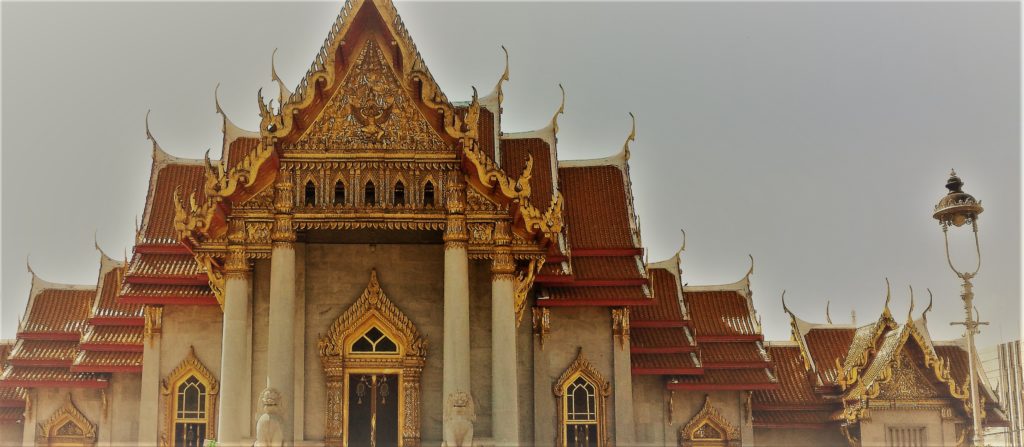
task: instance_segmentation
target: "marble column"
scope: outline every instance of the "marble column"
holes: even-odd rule
[[[615,414],[614,419],[616,445],[635,445],[636,437],[634,413],[631,364],[630,357],[630,334],[629,307],[622,308],[612,309],[613,333],[613,345],[612,349],[613,357],[614,383],[613,389]]]
[[[447,402],[449,396],[460,391],[470,395],[470,362],[469,297],[467,232],[464,211],[465,184],[457,180],[449,182],[446,193],[448,214],[444,240],[445,251],[444,255],[443,352],[443,379],[442,388],[443,402]]]
[[[517,372],[516,327],[514,287],[513,276],[515,269],[514,261],[511,252],[509,226],[508,222],[498,222],[495,226],[495,251],[492,267],[492,393],[492,427],[495,446],[514,446],[519,444],[518,376]]]
[[[241,446],[243,438],[247,436],[251,409],[249,405],[251,369],[247,361],[248,336],[247,331],[250,305],[251,275],[243,245],[229,245],[224,291],[220,385],[221,386],[217,433],[218,445],[233,446]],[[236,226],[234,220],[231,225]]]
[[[160,386],[162,307],[152,306],[144,306],[145,332],[143,352],[143,367],[140,384],[138,440],[140,445],[157,445],[158,441],[159,415],[159,402]]]
[[[292,225],[292,217],[290,213],[292,204],[292,185],[286,181],[275,184],[275,224],[272,234],[272,246],[269,300],[269,321],[267,359],[267,378],[271,387],[278,391],[281,397],[279,407],[282,420],[282,435],[285,445],[292,445],[294,438],[294,388],[295,370],[294,341],[296,280],[294,243],[296,238]]]

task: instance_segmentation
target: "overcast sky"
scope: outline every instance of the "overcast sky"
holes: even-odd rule
[[[653,261],[669,257],[679,247],[681,227],[690,236],[681,267],[689,285],[737,281],[748,268],[747,253],[755,255],[754,300],[769,339],[789,339],[789,326],[778,297],[785,288],[789,305],[805,320],[824,321],[825,302],[830,299],[833,321],[848,321],[853,308],[860,323],[879,316],[888,275],[894,285],[893,312],[903,319],[909,306],[907,284],[916,287],[919,313],[931,288],[936,298],[931,328],[934,338],[958,338],[960,330],[945,323],[962,318],[958,282],[945,263],[941,230],[930,214],[952,166],[961,174],[967,191],[982,199],[986,209],[980,222],[984,263],[976,281],[977,307],[987,321],[980,344],[1015,338],[1020,326],[1019,4],[1015,3],[800,3],[516,4],[400,2],[399,11],[433,74],[452,101],[468,99],[472,86],[488,93],[503,69],[502,44],[511,54],[511,82],[506,83],[503,126],[507,132],[543,128],[558,105],[560,82],[568,95],[557,148],[562,159],[597,158],[617,153],[629,130],[628,111],[637,115],[637,138],[630,163],[643,240]],[[220,152],[220,121],[214,112],[213,89],[221,81],[220,102],[235,123],[253,130],[257,125],[256,90],[277,91],[270,79],[270,53],[277,47],[277,71],[290,86],[300,81],[343,3],[2,3],[2,296],[0,337],[13,337],[31,285],[24,258],[43,279],[60,282],[95,284],[98,266],[92,233],[110,255],[120,258],[133,241],[133,221],[142,211],[152,154],[142,126],[146,109],[152,109],[151,129],[163,148],[175,156],[199,158],[208,147]],[[974,261],[967,248],[956,253],[964,265]]]

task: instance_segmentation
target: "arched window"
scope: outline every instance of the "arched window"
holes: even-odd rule
[[[354,353],[384,353],[393,354],[398,353],[398,348],[394,341],[392,340],[379,329],[375,326],[372,327],[353,343],[351,350]]]
[[[435,198],[434,185],[428,180],[424,186],[424,194],[423,198],[424,206],[435,206]]]
[[[558,399],[559,429],[559,442],[562,447],[603,447],[608,445],[606,426],[606,401],[610,393],[610,386],[591,363],[584,358],[581,351],[571,365],[561,376],[557,382],[553,391]]]
[[[206,387],[194,374],[182,382],[177,388],[176,393],[174,431],[175,446],[190,447],[202,447],[206,438],[207,418],[206,402],[207,398]]]
[[[344,205],[345,201],[345,188],[344,183],[340,180],[338,180],[335,185],[334,190],[334,194],[333,203],[336,205]]]
[[[394,193],[393,204],[397,206],[405,205],[405,190],[404,185],[401,181],[397,181],[394,188]]]
[[[316,202],[316,188],[314,183],[311,180],[306,183],[304,193],[304,204],[307,206],[315,206]]]
[[[364,188],[364,206],[376,206],[375,193],[375,187],[372,181],[368,181]]]

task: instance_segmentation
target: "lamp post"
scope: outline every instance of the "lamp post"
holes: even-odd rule
[[[984,438],[981,423],[977,374],[975,368],[975,349],[974,336],[979,332],[978,327],[989,323],[976,321],[973,303],[974,298],[972,281],[980,268],[981,261],[978,234],[978,217],[983,211],[981,203],[972,196],[962,191],[963,182],[953,170],[945,186],[950,191],[936,204],[933,217],[940,222],[944,236],[947,261],[950,267],[963,282],[961,295],[964,305],[966,317],[964,321],[951,323],[951,325],[965,325],[968,347],[970,391],[973,429],[973,446],[984,446]],[[960,271],[953,265],[949,252],[948,230],[950,226],[961,227],[966,224],[970,224],[974,236],[977,258],[976,266],[973,272]]]

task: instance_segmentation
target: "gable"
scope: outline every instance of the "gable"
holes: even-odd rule
[[[296,151],[347,151],[388,150],[441,152],[449,149],[448,145],[442,140],[404,89],[375,39],[369,39],[364,42],[351,70],[345,76],[341,85],[309,126],[289,149]]]
[[[904,350],[894,359],[891,378],[880,385],[878,398],[888,400],[909,400],[940,397],[939,392],[931,382],[918,367],[908,353]]]

